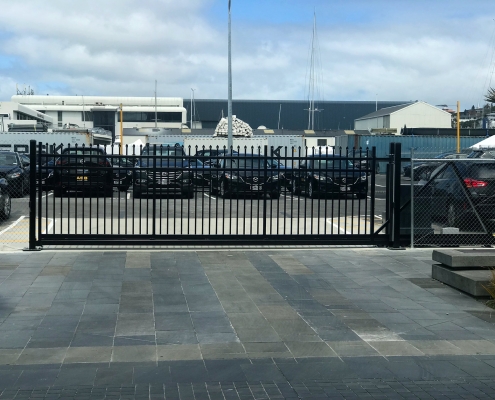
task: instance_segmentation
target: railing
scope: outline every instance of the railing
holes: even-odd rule
[[[400,146],[392,147],[386,175],[376,174],[378,161],[375,149],[299,148],[270,149],[266,147],[226,149],[184,149],[180,146],[125,146],[122,156],[113,152],[114,148],[101,146],[69,147],[58,146],[58,152],[43,153],[42,149],[57,148],[31,141],[31,154],[32,170],[31,177],[31,203],[30,228],[30,249],[47,245],[122,244],[162,245],[167,244],[216,244],[369,245],[400,247],[403,239],[397,226],[400,219],[396,205],[401,191],[396,179],[400,171]],[[376,187],[387,189],[379,196],[377,206]]]

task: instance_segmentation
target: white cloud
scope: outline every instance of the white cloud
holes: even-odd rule
[[[159,96],[190,97],[190,87],[196,88],[195,98],[227,98],[227,9],[214,15],[219,0],[119,0],[69,2],[64,0],[9,2],[2,6],[3,23],[0,27],[0,75],[3,75],[0,98],[7,101],[15,90],[15,83],[25,83],[35,87],[36,93],[103,95],[151,95],[154,90],[154,79],[158,80]],[[421,20],[423,3],[419,2],[416,12],[402,18],[398,11],[388,10],[388,14],[371,14],[369,23],[343,23],[327,22],[331,14],[318,16],[318,32],[320,48],[322,88],[325,100],[374,100],[377,94],[380,100],[424,100],[434,104],[462,102],[466,108],[482,100],[492,68],[493,24],[490,18],[476,15],[462,16],[428,15]],[[255,19],[242,20],[242,15],[233,13],[233,98],[256,99],[303,99],[307,93],[311,20],[300,23],[292,22],[256,23]],[[324,8],[324,12],[331,13],[331,8]]]

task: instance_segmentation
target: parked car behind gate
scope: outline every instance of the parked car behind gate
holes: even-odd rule
[[[148,145],[143,148],[138,164],[140,168],[136,172],[134,179],[133,190],[133,197],[138,198],[155,194],[159,195],[168,194],[180,194],[188,198],[194,198],[193,172],[192,159],[186,156],[183,147],[179,144],[165,144],[160,146]]]
[[[210,192],[213,194],[219,193],[221,197],[227,197],[240,194],[249,195],[269,194],[271,198],[276,199],[280,197],[280,186],[278,162],[272,158],[267,158],[258,154],[241,154],[237,153],[220,159],[218,164],[211,169],[211,181]]]
[[[481,221],[488,227],[495,228],[495,161],[484,161],[478,160],[468,161],[461,160],[441,164],[432,172],[429,180],[423,180],[418,183],[422,185],[431,185],[431,205],[432,215],[447,222],[448,226],[478,230],[482,229],[476,214],[480,216]]]
[[[113,191],[113,171],[111,163],[102,147],[69,147],[62,150],[60,157],[56,160],[53,173],[54,196],[61,196],[69,191],[73,191],[94,193],[99,192],[107,196],[111,196]]]
[[[8,190],[11,197],[21,197],[29,191],[29,174],[30,168],[28,162],[23,162],[18,152],[0,151],[0,178],[6,179],[8,186]]]
[[[55,163],[59,155],[54,155],[48,156],[45,154],[41,154],[41,166],[37,155],[36,157],[36,184],[38,188],[41,180],[41,190],[48,191],[53,189],[53,171]]]
[[[297,195],[304,191],[309,197],[313,198],[323,194],[336,194],[345,195],[354,194],[359,198],[367,198],[368,182],[366,173],[355,167],[348,157],[330,154],[322,154],[320,155],[311,155],[301,162],[298,169],[293,169],[292,192]]]
[[[349,159],[353,163],[355,167],[362,170],[368,174],[371,175],[372,162],[371,164],[372,151],[369,149],[352,149],[348,154]],[[380,172],[379,162],[375,162],[375,174],[379,174]]]
[[[133,182],[134,170],[136,167],[134,162],[127,157],[118,155],[116,156],[111,156],[111,161],[113,173],[113,185],[118,188],[119,191],[127,191],[131,186]]]
[[[445,159],[460,159],[467,158],[470,150],[463,150],[459,153],[455,152],[447,152],[434,156],[435,159],[439,159],[439,161],[424,161],[414,162],[414,168],[413,175],[415,181],[419,181],[422,179],[427,178],[429,174],[435,170]],[[411,178],[412,174],[411,167],[411,163],[403,165],[403,171],[404,177],[408,177]]]
[[[0,178],[0,219],[7,219],[10,217],[11,209],[11,199],[10,194],[8,188],[8,183],[6,179],[4,178]]]

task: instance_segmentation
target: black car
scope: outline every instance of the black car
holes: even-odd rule
[[[113,172],[113,185],[118,188],[119,191],[126,191],[132,186],[134,173],[135,168],[137,168],[134,161],[128,157],[122,156],[111,156],[111,161]]]
[[[38,188],[41,182],[41,190],[48,191],[53,189],[53,170],[55,163],[59,156],[55,154],[48,156],[45,152],[40,157],[36,156],[36,184]]]
[[[23,160],[18,152],[0,151],[0,178],[6,179],[10,196],[15,197],[20,197],[29,192],[29,163]]]
[[[495,159],[495,149],[476,149],[468,153],[467,158],[474,158],[491,159]]]
[[[138,164],[139,168],[136,171],[133,184],[133,197],[138,198],[151,195],[178,194],[188,198],[194,198],[194,182],[193,184],[195,164],[194,159],[186,156],[182,145],[178,144],[166,144],[162,145],[148,145],[143,148]]]
[[[432,197],[430,203],[435,205],[431,207],[432,216],[445,220],[449,227],[456,227],[474,230],[481,230],[481,225],[479,219],[486,225],[491,227],[495,226],[495,161],[471,160],[473,161],[461,160],[444,163],[437,167],[431,174],[430,179],[420,181],[419,185],[427,185],[431,187],[430,192]]]
[[[355,167],[361,169],[369,175],[371,175],[372,169],[371,156],[372,158],[372,151],[368,149],[353,149],[348,153],[348,157]],[[376,160],[374,170],[375,174],[380,174],[380,169],[379,162]]]
[[[6,179],[4,178],[0,178],[0,219],[7,219],[10,217],[11,209],[11,199],[10,194],[8,188],[8,183]]]
[[[411,167],[411,163],[403,165],[403,173],[404,177],[409,177],[414,176],[414,180],[417,181],[428,177],[430,173],[434,171],[445,159],[460,159],[467,158],[470,151],[463,150],[459,153],[455,152],[447,152],[434,156],[434,159],[439,159],[439,161],[422,161],[414,162],[413,173],[412,175]]]
[[[113,191],[113,169],[110,161],[103,148],[90,146],[86,147],[70,147],[63,149],[53,168],[53,178],[54,196],[60,196],[69,191],[86,192],[92,193],[99,192],[107,196],[111,196]]]
[[[321,155],[311,155],[301,162],[298,170],[294,169],[292,173],[293,177],[292,182],[292,192],[297,195],[304,191],[309,197],[314,198],[321,194],[338,194],[349,195],[354,194],[359,198],[367,198],[368,183],[367,174],[360,169],[355,167],[348,157],[330,154],[326,155]]]
[[[280,197],[280,181],[279,177],[280,171],[278,164],[274,159],[261,156],[258,154],[236,153],[220,159],[218,163],[211,169],[211,179],[210,192],[213,194],[219,193],[221,197],[229,197],[233,195],[252,195],[269,194],[271,198],[276,199]]]

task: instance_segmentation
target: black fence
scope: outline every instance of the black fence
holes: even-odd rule
[[[47,245],[229,245],[291,244],[296,245],[369,245],[401,247],[399,206],[395,199],[400,198],[400,144],[392,144],[389,159],[377,160],[376,149],[311,148],[204,148],[186,149],[178,145],[127,146],[120,148],[113,146],[55,146],[32,141],[30,149],[31,164],[30,185],[30,250]],[[386,175],[377,174],[377,161],[388,161]],[[382,190],[377,201],[377,187]]]

